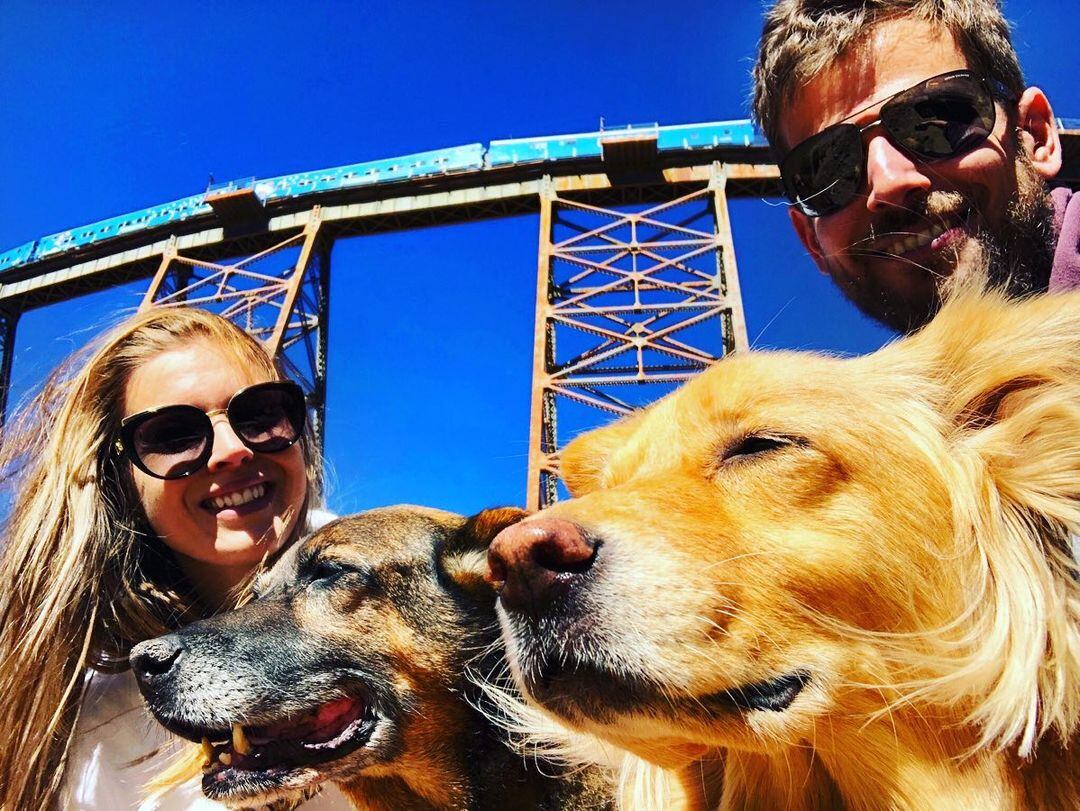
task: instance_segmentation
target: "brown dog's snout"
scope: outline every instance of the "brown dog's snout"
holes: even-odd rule
[[[129,657],[131,668],[140,683],[146,685],[152,682],[168,678],[184,649],[177,634],[171,634],[137,644],[132,650]]]
[[[556,517],[520,522],[502,530],[493,541],[488,550],[488,579],[499,591],[503,607],[513,610],[534,610],[545,606],[592,566],[596,552],[596,542],[571,522]]]

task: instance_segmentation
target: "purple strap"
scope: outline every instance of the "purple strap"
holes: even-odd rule
[[[1059,233],[1048,288],[1049,292],[1059,292],[1072,289],[1080,289],[1080,194],[1074,194],[1069,188],[1059,187],[1052,190],[1051,195],[1055,211],[1055,224]]]

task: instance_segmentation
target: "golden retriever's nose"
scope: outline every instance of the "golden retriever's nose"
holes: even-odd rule
[[[487,580],[498,589],[504,609],[525,610],[543,608],[555,597],[565,591],[575,579],[589,569],[595,557],[597,543],[572,522],[556,518],[542,518],[513,525],[501,531],[489,546]]]

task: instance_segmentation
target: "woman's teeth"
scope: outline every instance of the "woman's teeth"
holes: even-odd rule
[[[266,484],[257,484],[244,490],[223,496],[213,497],[208,500],[210,505],[215,509],[219,510],[243,505],[255,500],[263,497],[266,492]]]
[[[935,238],[946,231],[949,227],[944,224],[938,224],[924,230],[896,240],[884,248],[884,252],[888,254],[897,255],[903,254],[928,244]]]

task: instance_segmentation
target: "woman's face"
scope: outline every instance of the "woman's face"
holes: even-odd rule
[[[277,453],[256,453],[245,446],[235,434],[224,413],[211,417],[214,430],[212,454],[206,467],[187,477],[173,480],[154,479],[131,464],[134,483],[152,529],[175,554],[204,597],[224,597],[223,593],[206,595],[204,585],[209,582],[225,588],[237,582],[269,552],[276,551],[294,528],[306,490],[305,464],[299,442]],[[128,379],[122,403],[123,417],[164,405],[189,404],[208,412],[226,407],[231,397],[240,389],[269,379],[261,370],[248,369],[207,341],[199,340],[154,355],[141,365]],[[225,504],[246,498],[246,503]]]

